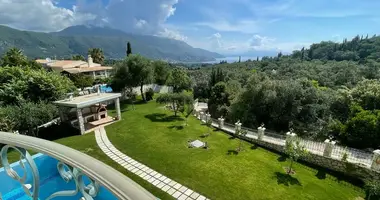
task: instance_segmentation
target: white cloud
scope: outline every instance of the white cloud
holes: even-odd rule
[[[270,47],[275,40],[275,39],[262,36],[255,34],[248,40],[249,47],[256,49],[263,49],[270,48]]]
[[[239,32],[244,33],[255,33],[259,31],[260,29],[259,22],[254,20],[242,20],[232,23],[229,22],[225,20],[218,20],[220,21],[204,22],[199,22],[194,24],[194,25],[199,26],[205,26],[213,29],[217,31]]]
[[[178,2],[178,0],[122,0],[124,1],[116,0],[110,0],[106,6],[98,5],[102,3],[88,3],[84,0],[82,0],[77,6],[79,11],[92,13],[97,15],[97,19],[90,22],[96,25],[104,24],[105,23],[98,19],[107,19],[106,25],[129,32],[133,32],[138,33],[154,35],[158,34],[172,32],[165,27],[164,24],[169,17],[175,14],[176,7],[174,7]]]
[[[43,31],[55,31],[60,30],[69,26],[83,24],[87,21],[95,19],[97,17],[93,14],[85,13],[81,13],[77,12],[77,7],[73,7],[72,9],[61,8],[56,6],[54,0],[0,0],[0,24],[4,24],[17,28],[26,30]]]
[[[49,32],[52,31],[58,31],[70,26],[83,24],[104,25],[130,32],[153,35],[157,35],[171,38],[179,40],[187,40],[186,36],[182,35],[179,31],[172,28],[165,27],[165,23],[168,18],[175,14],[176,8],[174,7],[178,0],[110,0],[108,4],[104,5],[102,0],[77,0],[77,3],[70,9],[58,7],[56,0],[0,0],[0,24],[8,25],[20,29]]]
[[[167,28],[163,28],[162,31],[159,32],[155,35],[158,36],[165,37],[177,40],[183,41],[187,41],[188,38],[186,36],[175,30],[172,30]]]

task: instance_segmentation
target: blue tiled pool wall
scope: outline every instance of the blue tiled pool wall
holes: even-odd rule
[[[57,166],[58,161],[51,157],[42,154],[38,154],[32,157],[38,167],[40,178],[40,190],[39,199],[45,199],[55,192],[59,191],[68,190],[75,190],[75,184],[73,180],[68,183],[65,182],[58,173]],[[16,200],[29,199],[25,194],[21,187],[20,183],[14,180],[8,176],[4,170],[4,168],[0,168],[0,192],[3,196],[3,200]],[[99,200],[108,199],[112,200],[113,199],[118,199],[112,195],[109,191],[102,187],[101,186],[98,196],[93,199]],[[19,175],[21,178],[23,175],[23,171],[21,167],[18,162],[10,164],[13,168]],[[33,184],[31,172],[29,165],[25,163],[27,171],[27,184]],[[60,197],[54,198],[55,200],[66,199],[72,199],[79,200],[82,196],[80,193],[76,195],[71,197]],[[88,178],[84,177],[85,184],[88,184],[89,182]]]

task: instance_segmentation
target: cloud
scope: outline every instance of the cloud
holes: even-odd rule
[[[162,33],[163,35],[167,34],[173,37],[173,32],[164,26],[164,24],[169,17],[175,14],[176,7],[174,7],[178,2],[178,0],[122,0],[110,0],[108,4],[105,6],[100,3],[89,3],[83,0],[77,4],[77,10],[86,13],[92,13],[98,17],[90,23],[97,25],[106,25],[118,29],[130,32],[154,35]],[[107,19],[105,24],[101,19]]]
[[[75,5],[71,9],[60,7],[56,0],[0,0],[0,24],[8,25],[19,29],[48,32],[53,31],[58,31],[73,25],[92,24],[92,25],[107,26],[126,31],[140,34],[157,35],[171,38],[179,40],[184,40],[188,39],[177,30],[170,28],[164,26],[167,19],[175,14],[176,8],[174,7],[178,2],[178,0],[111,0],[105,5],[102,0],[77,0]]]
[[[231,24],[229,21],[223,20],[218,20],[220,21],[202,22],[198,22],[193,24],[193,25],[198,26],[205,26],[214,29],[214,30],[224,32],[222,31],[232,32],[251,33],[255,33],[259,31],[260,29],[259,22],[254,20],[240,20]]]
[[[183,41],[187,41],[188,37],[182,34],[178,31],[169,29],[167,28],[163,28],[161,31],[154,35],[158,36],[165,37],[177,40]]]
[[[77,11],[77,7],[73,7],[72,9],[61,8],[56,6],[55,2],[52,0],[0,0],[0,24],[8,25],[15,28],[27,30],[42,31],[55,31],[60,30],[69,26],[83,24],[90,20],[96,19],[96,15],[88,13],[81,13]]]

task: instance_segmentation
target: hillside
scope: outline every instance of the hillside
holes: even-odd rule
[[[25,54],[30,57],[52,57],[57,56],[57,58],[69,57],[76,54],[86,55],[89,48],[102,48],[107,58],[119,59],[125,56],[126,43],[131,41],[133,53],[138,53],[144,56],[154,59],[163,59],[171,61],[209,61],[219,57],[223,57],[222,55],[201,49],[194,48],[182,41],[153,36],[129,34],[121,31],[109,28],[82,26],[78,26],[70,27],[59,32],[51,33],[43,33],[27,31],[21,31],[4,26],[0,26],[0,54],[12,47],[16,47],[24,50]]]
[[[360,61],[371,60],[380,61],[380,36],[375,35],[371,37],[367,36],[360,36],[358,35],[349,41],[345,39],[340,43],[329,41],[323,41],[319,43],[312,44],[309,49],[305,49],[298,51],[294,51],[291,56],[294,58],[298,58],[308,60],[318,59],[323,60],[330,60],[341,61],[345,60]]]

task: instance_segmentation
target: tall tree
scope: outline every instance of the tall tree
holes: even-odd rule
[[[174,68],[170,73],[167,80],[167,85],[172,87],[174,93],[179,93],[183,91],[184,90],[189,90],[191,87],[191,80],[187,74],[185,70],[178,68]]]
[[[103,64],[104,62],[104,58],[105,60],[104,54],[102,50],[103,49],[97,48],[92,48],[90,49],[89,49],[88,53],[92,58],[94,63]]]
[[[305,48],[303,47],[301,50],[301,59],[303,62],[304,56]]]
[[[132,55],[132,50],[130,42],[127,42],[127,48],[126,53],[128,57],[131,53]]]
[[[20,49],[16,48],[10,48],[3,56],[1,59],[0,64],[3,66],[21,66],[27,64],[28,61],[27,58]]]
[[[153,72],[152,65],[150,60],[140,55],[135,55],[131,54],[127,59],[127,62],[129,77],[127,85],[134,87],[136,86],[140,86],[140,90],[141,94],[143,100],[146,101],[145,94],[144,96],[143,86],[152,82]]]

